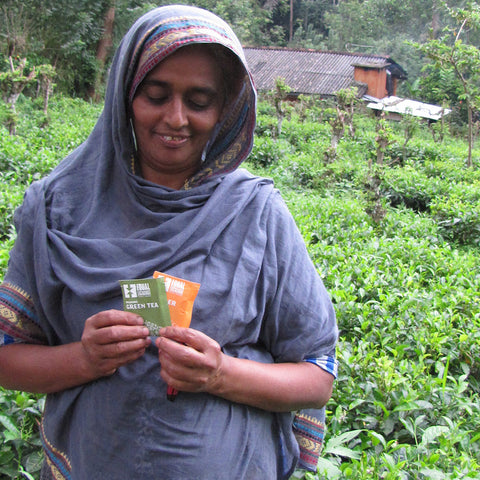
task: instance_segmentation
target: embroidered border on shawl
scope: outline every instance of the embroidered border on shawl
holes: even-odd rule
[[[66,454],[55,448],[49,441],[46,436],[43,423],[40,426],[40,432],[43,446],[47,463],[55,480],[71,480],[72,478],[71,473],[72,469],[70,461]]]
[[[10,283],[3,283],[0,287],[0,331],[4,334],[0,336],[0,345],[11,343],[17,343],[21,342],[39,344],[45,343],[46,339],[44,334],[39,326],[32,299],[24,290]]]
[[[254,117],[250,114],[252,90],[246,89],[237,100],[236,110],[232,111],[216,137],[223,140],[211,150],[208,154],[213,160],[210,166],[205,166],[189,179],[186,182],[184,188],[187,190],[209,179],[212,175],[221,173],[225,174],[235,169],[249,154],[251,145],[250,140],[250,133],[254,127]],[[235,123],[233,121],[235,112],[238,112],[239,122]],[[231,145],[227,148],[230,141]]]
[[[324,432],[324,423],[314,417],[299,412],[295,416],[293,423],[293,431],[300,448],[300,453],[299,466],[304,469],[312,471],[316,471],[319,457],[323,446]]]

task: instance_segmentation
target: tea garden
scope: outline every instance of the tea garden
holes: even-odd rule
[[[447,130],[440,135],[425,124],[416,123],[415,134],[406,142],[405,126],[397,122],[381,126],[388,137],[379,163],[379,120],[360,106],[354,115],[352,135],[343,134],[333,157],[323,154],[329,150],[335,111],[327,101],[304,106],[301,102],[288,108],[279,133],[275,110],[269,102],[261,100],[254,150],[245,166],[254,173],[273,178],[295,218],[313,260],[333,300],[341,332],[337,352],[340,368],[333,395],[327,406],[327,433],[317,475],[307,474],[306,479],[480,479],[480,150],[474,149],[474,168],[465,167],[467,143]],[[47,174],[67,154],[86,138],[102,108],[78,99],[55,96],[50,100],[49,122],[45,127],[40,105],[22,96],[17,105],[19,116],[15,137],[0,126],[0,271],[3,278],[14,239],[13,214],[29,184]],[[0,389],[0,479],[38,479],[41,459],[38,425],[45,397]]]

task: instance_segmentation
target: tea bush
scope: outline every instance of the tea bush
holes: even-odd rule
[[[454,192],[447,196],[443,196],[432,200],[430,207],[431,213],[438,223],[444,236],[450,240],[462,244],[469,244],[480,246],[480,189],[478,186],[470,189],[468,185],[457,184]]]
[[[323,151],[330,143],[328,117],[317,103],[311,113],[291,109],[278,140],[271,135],[276,126],[275,110],[261,101],[254,150],[245,166],[255,173],[273,178],[296,220],[312,259],[334,302],[340,331],[338,350],[340,369],[332,398],[327,407],[327,437],[318,473],[305,475],[308,480],[333,479],[369,480],[374,479],[472,479],[480,477],[480,266],[479,223],[480,175],[479,152],[475,150],[475,169],[465,169],[466,144],[452,137],[446,137],[443,143],[435,142],[427,129],[422,127],[408,145],[406,162],[370,167],[368,161],[375,158],[375,119],[364,115],[355,117],[356,137],[342,137],[334,164],[323,164]],[[101,109],[79,100],[57,97],[52,98],[49,126],[40,129],[35,106],[24,99],[19,103],[21,114],[17,137],[10,137],[3,129],[0,138],[1,211],[0,266],[3,274],[13,242],[12,215],[29,183],[47,173],[88,135]],[[38,420],[44,397],[0,390],[0,478],[38,478],[39,456]],[[395,124],[388,160],[402,154],[402,130]],[[372,198],[385,210],[380,218],[371,217]]]

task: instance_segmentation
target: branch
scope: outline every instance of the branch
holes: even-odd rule
[[[468,18],[465,18],[456,36],[455,41],[456,42],[457,42],[462,31],[464,27],[467,22]]]

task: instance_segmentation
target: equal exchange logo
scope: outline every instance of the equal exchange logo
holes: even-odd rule
[[[150,278],[146,279],[121,280],[120,283],[123,296],[124,310],[134,312],[142,317],[151,335],[156,336],[160,328],[166,326],[171,325],[169,308],[168,307],[164,280],[161,278],[156,279]]]

